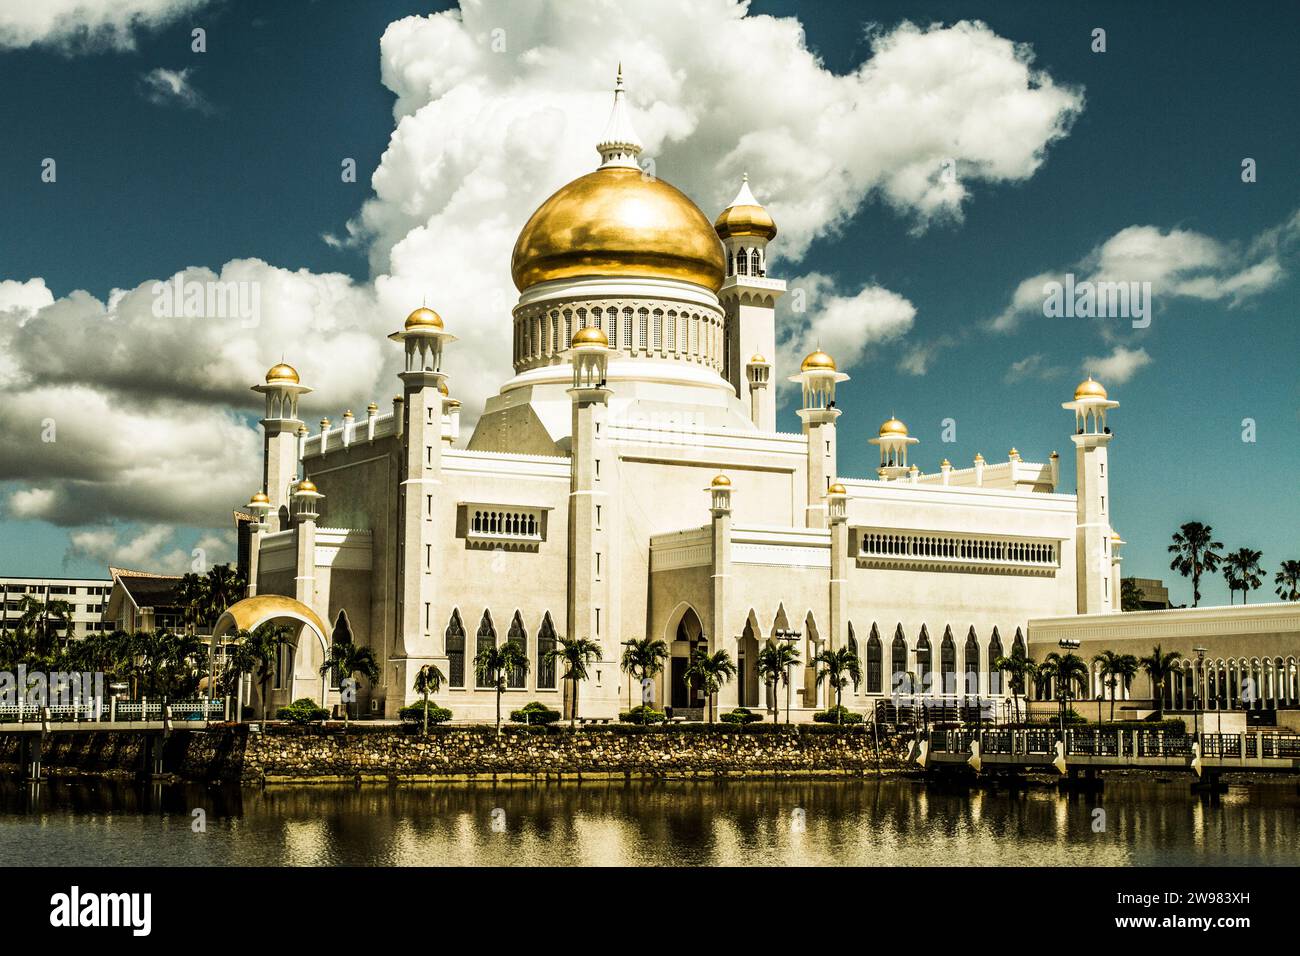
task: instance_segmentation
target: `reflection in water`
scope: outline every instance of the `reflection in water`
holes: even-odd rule
[[[1017,792],[931,789],[911,780],[674,782],[501,785],[293,786],[262,790],[162,784],[135,786],[103,781],[0,785],[0,863],[8,865],[665,865],[1137,865],[1300,864],[1299,799],[1292,781],[1237,786],[1214,803],[1191,793],[1184,777],[1162,784],[1150,778],[1114,778],[1101,795],[1065,795],[1044,788]],[[193,832],[193,810],[206,811],[206,832]]]

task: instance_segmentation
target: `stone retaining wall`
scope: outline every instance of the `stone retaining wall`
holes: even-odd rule
[[[449,779],[587,776],[853,775],[903,767],[899,741],[882,736],[878,753],[872,731],[817,727],[726,729],[595,728],[540,734],[509,730],[499,737],[489,728],[436,728],[426,737],[399,728],[354,726],[346,734],[339,728],[273,726],[260,734],[242,726],[174,731],[164,749],[164,770],[188,779],[242,781],[370,779],[435,777]],[[142,734],[86,731],[48,736],[42,761],[46,772],[127,773],[143,771]],[[0,733],[0,763],[18,771],[16,736]]]

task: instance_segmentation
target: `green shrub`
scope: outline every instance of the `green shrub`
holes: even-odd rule
[[[726,723],[737,724],[748,724],[758,722],[762,720],[763,716],[744,707],[738,707],[730,712],[726,713],[720,715],[720,720]]]
[[[555,723],[561,719],[561,713],[537,701],[533,701],[516,710],[510,712],[509,718],[511,722],[528,725],[545,725]]]
[[[665,721],[666,717],[664,712],[656,710],[652,706],[643,704],[626,711],[620,712],[619,721],[625,723],[644,725],[656,724]]]
[[[818,723],[826,723],[842,725],[858,724],[863,722],[863,714],[851,711],[841,705],[814,713],[813,720]]]
[[[326,719],[329,711],[319,706],[312,698],[301,698],[292,702],[289,706],[280,708],[277,712],[277,719],[290,721],[297,724],[305,724]]]
[[[421,701],[399,709],[399,718],[404,722],[423,726],[425,703]],[[451,719],[452,713],[449,709],[443,708],[429,701],[428,708],[428,722],[430,726],[445,722]]]

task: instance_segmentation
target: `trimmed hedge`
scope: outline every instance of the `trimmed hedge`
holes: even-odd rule
[[[661,723],[666,720],[666,714],[648,705],[643,704],[626,711],[620,712],[619,717],[620,722],[638,725],[649,725]]]
[[[399,718],[405,723],[423,726],[424,720],[424,701],[419,702],[399,709]],[[451,710],[439,706],[432,702],[428,703],[428,722],[431,727],[450,720],[453,715]]]
[[[763,720],[763,715],[754,712],[744,707],[738,707],[728,713],[722,714],[719,719],[723,722],[733,724],[749,724],[758,722]]]
[[[561,720],[561,712],[548,707],[539,701],[533,701],[516,710],[510,712],[509,718],[511,722],[530,726],[551,724]]]
[[[860,724],[865,720],[861,713],[850,711],[847,707],[839,706],[814,713],[813,718],[814,722],[844,725]]]
[[[326,719],[329,715],[329,711],[319,706],[312,698],[301,698],[292,702],[289,706],[280,708],[277,712],[277,719],[289,721],[296,724],[305,724]]]

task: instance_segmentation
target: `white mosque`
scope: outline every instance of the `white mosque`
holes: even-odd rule
[[[514,376],[489,400],[468,442],[460,441],[455,323],[422,306],[390,337],[405,354],[401,397],[311,433],[298,414],[299,398],[310,390],[293,367],[279,363],[256,388],[266,398],[264,484],[250,503],[245,542],[250,596],[225,614],[218,633],[279,618],[303,624],[274,681],[273,702],[338,696],[317,676],[326,645],[340,628],[373,649],[382,667],[381,680],[360,690],[363,712],[389,716],[418,698],[411,684],[421,665],[435,663],[449,680],[436,699],[461,719],[491,718],[496,692],[476,684],[472,659],[485,646],[513,640],[526,649],[532,666],[509,678],[505,707],[536,699],[563,708],[567,684],[545,657],[559,637],[590,638],[604,653],[580,692],[582,716],[611,717],[628,704],[630,688],[618,665],[624,642],[649,636],[667,641],[671,657],[656,687],[656,704],[688,712],[703,704],[681,676],[694,647],[728,650],[740,674],[720,692],[718,706],[766,706],[755,658],[768,641],[793,640],[805,663],[822,649],[854,646],[863,662],[864,682],[845,691],[845,704],[861,710],[891,693],[894,674],[917,674],[937,691],[1002,697],[1008,689],[992,661],[1027,641],[1028,621],[1118,610],[1119,557],[1107,486],[1108,413],[1118,405],[1097,381],[1085,380],[1063,407],[1073,412],[1077,495],[1057,493],[1060,459],[984,461],[924,474],[909,457],[918,441],[896,417],[878,427],[880,467],[871,478],[839,472],[837,385],[848,378],[824,351],[809,353],[797,370],[777,369],[774,307],[786,284],[768,273],[765,253],[778,228],[746,184],[714,222],[674,186],[643,173],[619,78],[597,168],[562,187],[536,210],[518,235],[511,266],[520,299],[513,310]],[[793,674],[792,710],[797,721],[829,703],[810,666],[799,665]],[[799,433],[777,431],[775,385],[782,373],[802,386]]]

